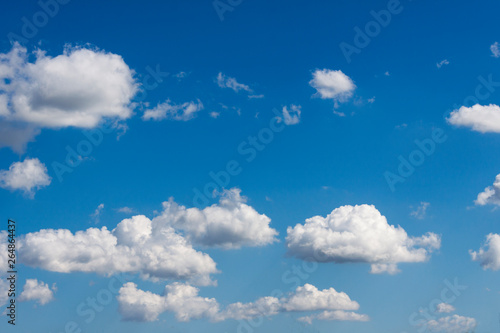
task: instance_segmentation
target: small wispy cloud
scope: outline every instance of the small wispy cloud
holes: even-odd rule
[[[247,92],[252,93],[253,91],[249,86],[238,82],[235,78],[226,76],[221,72],[219,72],[216,81],[219,87],[222,88],[229,88],[236,92],[238,92],[242,90]]]
[[[442,61],[437,63],[436,65],[438,69],[445,65],[448,65],[450,62],[446,59],[442,60]]]
[[[100,204],[99,204],[95,211],[90,215],[96,225],[97,224],[100,222],[100,216],[104,208],[104,204],[102,203]]]
[[[417,209],[411,212],[410,215],[416,218],[417,219],[424,219],[426,216],[427,210],[430,205],[430,203],[426,202],[421,202]]]
[[[492,56],[496,58],[500,58],[500,47],[499,42],[494,42],[490,47],[491,53],[492,51]]]
[[[116,209],[117,212],[122,213],[128,214],[133,213],[133,209],[129,207],[125,207],[127,206]]]

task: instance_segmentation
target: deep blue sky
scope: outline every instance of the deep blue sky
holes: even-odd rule
[[[285,237],[287,228],[316,215],[325,216],[342,205],[373,204],[392,225],[401,225],[409,235],[421,235],[430,231],[442,236],[441,248],[426,263],[402,264],[398,275],[373,275],[366,264],[323,264],[302,283],[344,291],[361,305],[360,312],[371,316],[368,322],[315,321],[312,326],[295,321],[299,314],[283,313],[259,326],[259,332],[417,332],[408,322],[409,316],[440,295],[444,280],[457,279],[469,288],[453,303],[457,314],[477,319],[479,332],[498,331],[499,291],[498,272],[484,269],[470,259],[469,250],[478,250],[488,233],[498,233],[499,210],[473,206],[478,193],[491,184],[500,170],[500,135],[493,133],[480,133],[449,125],[444,118],[451,110],[463,105],[466,97],[474,94],[480,76],[500,79],[499,60],[491,56],[489,46],[499,39],[498,14],[500,7],[497,1],[400,1],[404,9],[348,63],[339,48],[341,42],[353,44],[355,26],[362,27],[371,20],[370,11],[385,9],[388,1],[277,1],[245,0],[220,20],[211,1],[71,1],[25,44],[29,53],[38,47],[52,57],[61,54],[66,44],[93,47],[120,55],[142,83],[148,67],[171,73],[143,100],[154,106],[168,98],[177,103],[201,99],[205,108],[191,121],[143,122],[140,107],[126,123],[129,129],[117,140],[115,133],[106,134],[102,143],[93,149],[91,157],[59,181],[50,164],[65,161],[65,146],[75,147],[84,137],[80,128],[44,129],[21,155],[7,148],[0,149],[0,169],[8,169],[11,163],[35,156],[46,165],[53,182],[30,199],[18,191],[0,190],[1,219],[16,218],[20,235],[49,228],[75,231],[105,226],[112,230],[121,220],[134,214],[118,213],[116,209],[127,206],[151,219],[169,197],[190,208],[193,204],[194,188],[202,189],[211,179],[208,172],[223,170],[229,160],[241,161],[242,173],[231,178],[229,187],[239,187],[253,208],[272,219],[271,226],[279,232],[279,242],[266,246],[236,250],[204,249],[218,264],[218,287],[201,287],[201,296],[214,297],[222,304],[252,301],[278,288],[288,293],[293,287],[282,280],[283,273],[303,261],[286,256]],[[81,323],[84,332],[235,332],[239,321],[230,320],[213,324],[203,319],[181,324],[168,312],[152,323],[121,322],[116,299],[88,325],[74,312],[78,304],[107,285],[110,278],[91,273],[55,273],[22,265],[19,284],[29,277],[58,285],[54,301],[41,307],[29,302],[20,305],[17,330],[21,332],[62,332],[68,319]],[[239,144],[268,125],[276,110],[293,104],[302,106],[301,124],[285,127],[250,164],[236,151]],[[309,85],[314,70],[324,68],[343,71],[357,86],[353,98],[337,108],[348,116],[344,117],[333,114],[333,101],[311,97],[317,91]],[[443,129],[448,139],[404,182],[391,191],[383,175],[386,171],[397,172],[399,156],[407,157],[416,147],[414,140],[428,139],[435,128]],[[0,16],[0,53],[7,53],[12,47],[6,35],[11,32],[20,34],[24,17],[31,18],[40,8],[35,1],[2,2]],[[264,98],[249,99],[245,93],[219,88],[215,82],[219,71],[247,85]],[[133,277],[141,289],[161,293],[166,282],[156,283]],[[430,202],[425,218],[419,220],[410,215],[423,202]],[[105,205],[97,226],[90,216],[101,202]],[[480,104],[500,104],[500,94],[494,92]],[[182,71],[189,74],[181,80],[172,76]],[[439,68],[435,64],[445,59],[450,63]],[[208,115],[213,111],[221,113],[217,120]]]

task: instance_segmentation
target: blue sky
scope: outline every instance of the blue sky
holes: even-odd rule
[[[491,1],[319,1],[313,2],[215,1],[120,2],[20,1],[2,4],[0,28],[0,204],[6,231],[8,218],[16,220],[19,247],[17,328],[1,320],[2,331],[39,332],[132,332],[143,330],[150,332],[343,332],[492,332],[499,328],[500,212],[500,92],[498,3]],[[6,237],[2,234],[0,263],[6,263]],[[5,285],[0,284],[0,304],[7,302]],[[67,163],[68,151],[75,151],[75,164]],[[93,309],[88,300],[98,299]],[[346,47],[357,51],[346,55]]]

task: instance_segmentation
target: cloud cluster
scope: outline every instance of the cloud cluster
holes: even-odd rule
[[[318,96],[323,99],[332,99],[335,103],[335,107],[338,107],[339,103],[345,102],[351,98],[356,87],[356,86],[352,80],[340,70],[335,70],[325,69],[321,70],[317,69],[313,74],[313,79],[309,81],[309,85],[317,90],[316,96]]]
[[[16,43],[10,52],[0,54],[0,122],[10,124],[6,126],[11,132],[22,123],[28,126],[20,126],[19,142],[5,142],[1,143],[17,149],[33,138],[38,128],[60,128],[67,127],[90,128],[95,127],[104,119],[124,120],[132,116],[131,101],[138,89],[133,72],[119,55],[86,48],[67,47],[61,55],[51,57],[41,50],[35,51],[35,60],[30,62],[27,49]]]
[[[8,170],[0,170],[0,187],[10,190],[21,190],[28,196],[32,198],[34,197],[35,191],[45,186],[48,186],[51,182],[51,177],[48,175],[46,166],[36,158],[26,158],[24,161],[11,164]]]
[[[195,101],[197,102],[192,101],[181,104],[174,104],[169,100],[165,101],[165,102],[158,104],[155,108],[151,109],[145,110],[142,118],[144,120],[149,120],[158,121],[166,119],[171,120],[183,121],[187,121],[194,118],[198,112],[204,109],[203,103],[199,100]]]
[[[269,226],[271,221],[265,214],[260,214],[252,207],[246,204],[246,198],[240,195],[241,190],[234,188],[223,192],[218,204],[214,204],[203,209],[193,208],[187,208],[174,202],[172,198],[167,202],[163,203],[163,212],[152,220],[157,228],[172,227],[183,232],[188,240],[199,245],[209,247],[219,247],[227,249],[239,248],[243,246],[263,246],[275,242],[278,232]]]
[[[456,315],[452,315],[435,320],[431,320],[427,322],[427,327],[430,332],[460,333],[470,332],[474,331],[477,325],[476,320],[472,318]]]
[[[486,241],[484,245],[477,252],[470,250],[469,252],[473,261],[478,261],[484,269],[500,270],[500,235],[491,233],[486,236]]]
[[[470,107],[463,106],[458,109],[451,112],[447,120],[451,124],[460,127],[468,127],[475,131],[483,133],[491,132],[496,133],[500,133],[500,107],[494,104],[486,105],[475,104],[474,106]]]
[[[177,279],[190,280],[194,283],[203,284],[211,284],[210,274],[217,273],[216,265],[210,256],[194,249],[185,238],[175,232],[174,228],[168,227],[158,228],[154,226],[151,220],[144,216],[138,215],[120,222],[114,230],[110,231],[105,227],[100,229],[90,228],[84,231],[79,231],[74,234],[68,230],[61,229],[57,230],[47,229],[25,235],[20,241],[19,255],[22,262],[33,267],[39,267],[46,270],[65,273],[76,272],[92,272],[109,276],[116,273],[125,272],[140,273],[143,278],[160,279]]]
[[[348,311],[359,309],[359,304],[351,300],[348,295],[331,288],[319,291],[315,286],[308,284],[297,288],[295,292],[279,299],[275,297],[263,297],[251,303],[232,303],[222,310],[220,304],[213,298],[204,298],[198,295],[199,290],[187,284],[176,283],[166,286],[164,295],[159,295],[138,289],[136,284],[129,282],[120,289],[118,299],[120,311],[124,320],[135,321],[155,321],[162,312],[173,312],[179,321],[204,318],[214,322],[230,319],[239,320],[265,316],[267,317],[275,315],[281,312],[328,311],[313,318],[301,320],[309,322],[313,319],[328,320],[346,320],[361,321],[368,320],[367,316]]]
[[[423,219],[426,217],[427,209],[429,208],[430,204],[431,203],[425,202],[420,202],[420,206],[417,207],[417,209],[411,212],[409,214],[417,219]]]
[[[19,297],[19,301],[23,302],[26,301],[36,301],[39,305],[44,305],[48,303],[54,299],[54,291],[56,291],[55,283],[51,288],[45,283],[36,279],[27,279],[23,288],[23,290]]]
[[[304,224],[298,224],[294,227],[288,227],[286,240],[288,249],[288,254],[307,261],[345,263],[370,263],[372,267],[371,273],[387,273],[394,274],[398,272],[397,263],[406,262],[425,262],[429,257],[432,251],[440,248],[440,236],[433,233],[428,233],[420,237],[409,237],[403,227],[389,225],[385,217],[372,205],[359,205],[355,206],[343,206],[333,210],[327,217],[315,216],[307,219]]]
[[[489,204],[500,206],[500,174],[498,174],[492,186],[486,187],[484,191],[478,194],[476,201],[475,199],[475,204],[478,205],[483,206]]]
[[[238,83],[236,79],[231,77],[228,77],[221,72],[219,72],[216,81],[219,87],[222,88],[227,88],[231,89],[236,92],[238,92],[242,90],[247,92],[252,93],[253,91],[249,86],[244,84]]]

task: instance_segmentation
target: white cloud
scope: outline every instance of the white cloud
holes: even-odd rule
[[[287,311],[306,311],[329,310],[358,310],[360,305],[356,302],[351,300],[347,294],[343,292],[338,292],[333,288],[325,289],[320,291],[314,286],[306,283],[303,287],[299,286],[293,294],[283,302],[283,308]]]
[[[44,305],[48,303],[54,299],[54,291],[56,290],[55,283],[51,288],[45,283],[36,279],[27,279],[23,289],[23,292],[20,294],[19,301],[23,302],[24,301],[36,301],[39,305]]]
[[[196,103],[192,101],[181,104],[174,104],[169,100],[165,101],[165,102],[158,104],[155,108],[151,109],[145,110],[142,118],[144,120],[151,120],[158,121],[166,119],[173,120],[183,121],[187,121],[195,117],[197,113],[205,108],[199,99]]]
[[[36,190],[48,185],[51,183],[51,177],[48,175],[46,166],[36,158],[31,159],[27,158],[22,162],[16,162],[10,165],[9,170],[0,170],[0,187],[9,190],[20,190],[33,199]]]
[[[452,111],[449,117],[447,120],[450,124],[461,127],[468,127],[475,131],[483,133],[491,132],[500,133],[500,107],[494,104],[486,105],[481,105],[477,104],[471,107],[467,107],[463,106],[457,110]]]
[[[427,210],[430,205],[430,203],[426,202],[420,202],[420,204],[415,211],[409,212],[411,213],[409,214],[417,219],[424,219],[426,216]]]
[[[135,283],[127,283],[120,289],[118,299],[120,311],[124,320],[139,321],[155,321],[162,312],[174,312],[178,321],[205,318],[215,322],[231,319],[239,320],[265,316],[266,317],[276,315],[281,312],[314,311],[333,310],[343,312],[343,310],[355,310],[359,309],[359,304],[353,301],[344,293],[338,292],[331,288],[320,291],[314,286],[307,284],[302,287],[298,287],[296,291],[280,299],[273,297],[261,297],[254,302],[244,303],[239,302],[230,304],[222,311],[220,304],[213,298],[203,298],[198,295],[199,289],[186,284],[176,283],[166,286],[164,294],[160,295],[138,289]],[[316,319],[333,320],[368,320],[367,316],[349,312],[344,314],[338,313],[336,318],[333,314],[329,316],[320,314]]]
[[[220,116],[220,112],[217,112],[213,111],[209,113],[209,116],[215,119],[219,117]]]
[[[383,74],[386,76],[390,76],[390,75],[389,71],[387,71]]]
[[[356,87],[352,80],[340,70],[333,70],[325,69],[321,70],[317,69],[313,74],[313,78],[309,83],[309,85],[317,90],[316,96],[318,96],[323,99],[332,99],[335,103],[335,107],[337,107],[339,103],[345,102],[351,98]]]
[[[229,88],[236,92],[238,92],[242,90],[252,93],[253,92],[248,85],[242,84],[237,82],[235,78],[230,77],[226,77],[223,73],[219,72],[217,78],[217,83],[220,88]]]
[[[500,206],[500,174],[498,174],[493,184],[493,186],[486,187],[484,191],[478,194],[477,199],[476,199],[474,204],[483,206],[489,204]]]
[[[20,241],[19,255],[22,262],[33,267],[39,267],[46,270],[65,273],[76,272],[92,272],[105,275],[110,275],[121,272],[140,273],[143,278],[160,279],[177,279],[188,280],[198,284],[211,284],[210,274],[217,273],[216,264],[209,255],[194,250],[188,242],[172,228],[166,226],[160,227],[145,216],[139,215],[121,221],[114,230],[110,231],[105,227],[100,229],[90,228],[84,231],[79,231],[74,234],[70,230],[61,229],[57,230],[47,229],[25,235]],[[45,255],[50,252],[50,256]]]
[[[490,51],[492,52],[492,56],[496,58],[499,58],[500,56],[500,51],[499,44],[497,41],[490,46]]]
[[[420,237],[409,237],[403,227],[389,225],[385,217],[372,205],[358,205],[356,206],[343,206],[332,211],[327,217],[315,216],[306,220],[304,225],[298,224],[294,227],[288,227],[286,240],[289,254],[304,260],[322,262],[349,263],[361,262],[372,264],[372,273],[381,273],[385,272],[393,274],[398,272],[397,263],[406,262],[424,262],[428,260],[432,251],[440,248],[440,236],[433,233],[428,233]]]
[[[332,320],[339,321],[369,321],[369,317],[364,314],[360,314],[353,312],[338,310],[334,311],[325,311],[319,314],[309,316],[301,317],[297,320],[312,324],[312,320],[323,320],[334,321]]]
[[[473,332],[477,324],[475,319],[467,317],[456,315],[440,318],[437,320],[431,320],[427,322],[427,328],[432,332],[460,333]]]
[[[32,125],[20,122],[0,122],[0,148],[6,147],[10,147],[13,151],[19,154],[23,154],[25,151],[28,143],[35,141],[35,137],[42,131],[40,129]],[[1,121],[1,115],[0,118]]]
[[[222,193],[219,203],[202,209],[194,208],[187,208],[174,202],[172,198],[163,204],[164,209],[160,216],[153,218],[154,225],[162,227],[170,226],[183,231],[187,239],[197,244],[210,247],[221,247],[227,249],[245,246],[262,246],[276,242],[277,231],[269,227],[270,220],[265,214],[260,214],[252,207],[246,204],[246,198],[240,195],[241,189],[233,188]]]
[[[284,123],[287,125],[292,125],[297,124],[300,122],[301,112],[301,106],[299,105],[295,105],[291,104],[289,108],[286,106],[283,107],[283,115]]]
[[[101,204],[100,203],[92,215],[91,213],[91,217],[96,225],[98,222],[99,224],[100,218],[101,213],[104,208],[104,204],[102,203]]]
[[[446,303],[439,303],[436,307],[436,312],[439,313],[449,313],[455,311],[455,307],[450,304]]]
[[[500,235],[491,233],[486,236],[486,241],[484,245],[477,252],[470,250],[469,252],[473,261],[478,261],[483,268],[483,269],[500,270]]]
[[[0,54],[0,121],[11,123],[24,123],[37,128],[60,128],[67,127],[90,128],[95,127],[105,119],[121,120],[129,118],[132,114],[131,100],[139,89],[134,77],[134,73],[119,55],[85,48],[67,47],[61,55],[50,57],[40,50],[35,53],[35,60],[30,62],[26,48],[16,44],[9,53]],[[8,144],[14,148],[21,146],[27,142],[3,143]],[[32,134],[24,134],[25,140],[32,140]]]
[[[450,62],[446,59],[445,59],[440,62],[436,64],[436,65],[438,69],[445,65],[448,65],[449,63]]]

